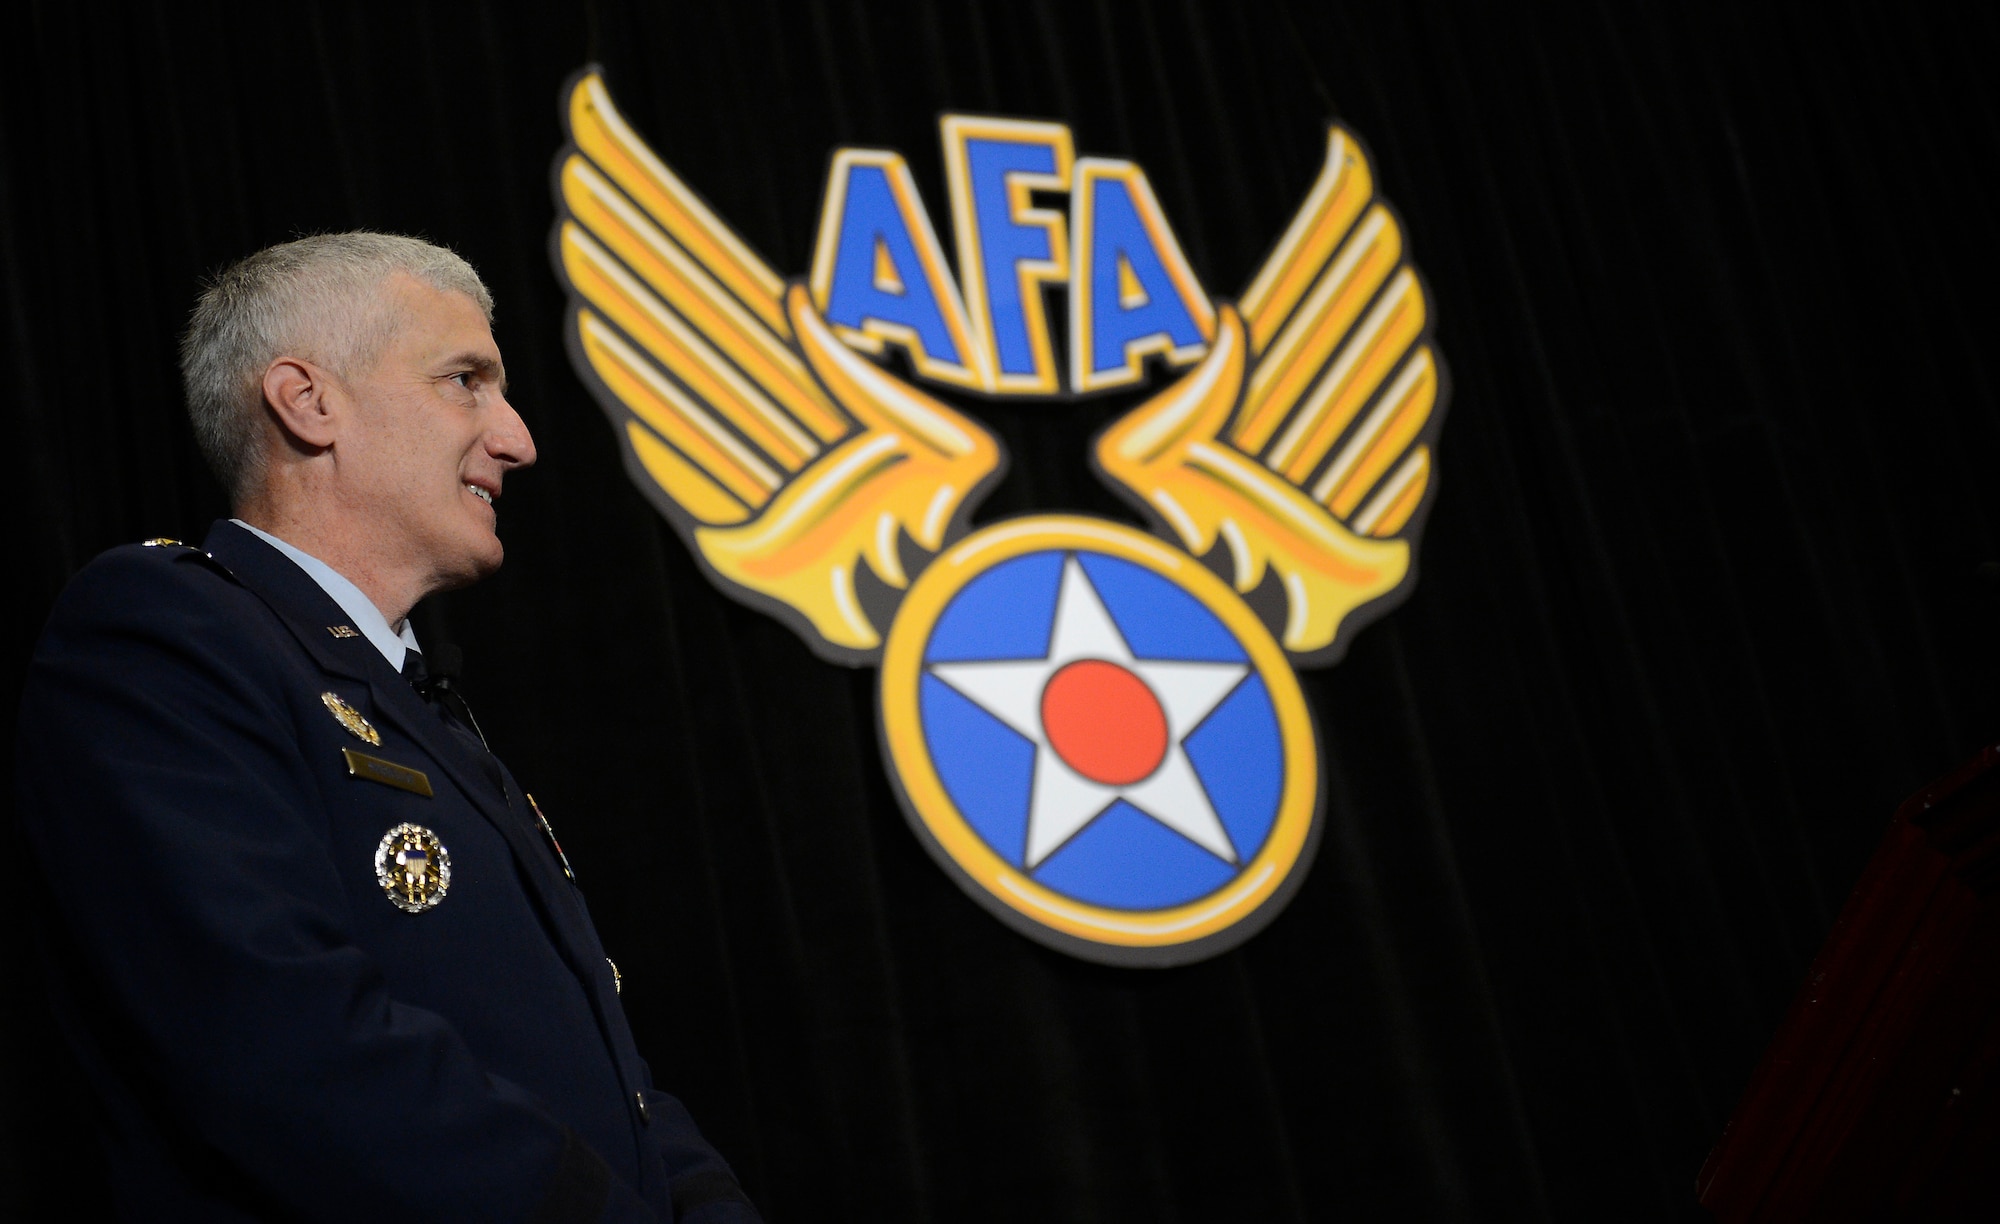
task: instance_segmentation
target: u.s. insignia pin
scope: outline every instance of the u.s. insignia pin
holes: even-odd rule
[[[450,884],[451,870],[449,853],[432,830],[410,823],[403,823],[390,830],[380,842],[373,861],[378,882],[392,903],[408,913],[420,913],[435,907],[444,899]]]
[[[346,730],[371,746],[379,747],[382,742],[380,734],[355,708],[331,691],[321,693],[321,701]]]

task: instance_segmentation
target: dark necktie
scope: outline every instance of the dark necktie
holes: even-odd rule
[[[436,650],[440,666],[434,670],[428,666],[424,652],[407,648],[401,674],[427,702],[437,708],[446,721],[468,731],[480,741],[483,750],[487,747],[481,730],[456,682],[456,676],[462,655],[454,648],[440,645]]]
[[[401,674],[439,714],[442,720],[474,753],[488,777],[511,809],[513,805],[505,787],[499,763],[488,747],[467,702],[456,684],[455,677],[463,657],[456,647],[441,645],[435,648],[440,665],[437,676],[430,675],[423,653],[407,648]],[[553,829],[531,796],[525,796],[538,826],[567,879],[574,885],[575,875]]]
[[[454,681],[460,657],[456,648],[445,646],[436,649],[441,667],[433,675],[422,652],[407,648],[401,673],[423,699],[436,710],[441,720],[469,748],[497,789],[504,793],[498,762],[492,755],[469,704]]]

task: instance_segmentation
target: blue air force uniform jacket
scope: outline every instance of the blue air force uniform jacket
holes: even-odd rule
[[[114,1190],[123,1215],[151,1220],[672,1220],[724,1224],[758,1218],[677,1100],[653,1088],[617,1000],[612,972],[581,898],[506,769],[411,688],[365,637],[335,635],[346,614],[294,563],[238,526],[218,522],[202,550],[173,546],[118,548],[85,567],[62,595],[31,664],[20,724],[18,809],[44,885],[53,993],[60,1021],[103,1104]],[[404,822],[432,831],[450,857],[450,886],[435,907],[413,914],[393,904],[376,878],[376,847]],[[353,774],[343,748],[423,773],[430,796]],[[357,711],[381,738],[377,746],[342,724],[325,693]]]

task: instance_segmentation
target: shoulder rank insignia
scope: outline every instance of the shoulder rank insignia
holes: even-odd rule
[[[380,747],[382,741],[380,734],[357,710],[332,691],[321,693],[321,701],[345,729],[370,746]]]
[[[409,913],[420,913],[435,907],[442,902],[449,888],[451,873],[449,853],[433,831],[415,824],[403,823],[390,830],[384,837],[375,852],[374,865],[378,882],[393,905]]]
[[[179,540],[166,537],[153,537],[142,542],[143,547],[178,547],[185,548],[190,547]]]

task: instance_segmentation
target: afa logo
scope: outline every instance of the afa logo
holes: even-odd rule
[[[809,275],[783,280],[692,192],[617,112],[597,70],[587,68],[565,87],[567,143],[555,162],[554,264],[569,290],[568,351],[621,438],[628,472],[727,594],[790,625],[827,661],[879,668],[880,733],[886,763],[914,832],[971,897],[1028,937],[1082,958],[1122,965],[1184,964],[1235,946],[1271,920],[1298,886],[1317,846],[1323,790],[1316,730],[1293,667],[1334,663],[1354,633],[1409,592],[1447,390],[1424,289],[1356,137],[1332,125],[1319,179],[1249,286],[1235,302],[1211,300],[1190,268],[1140,166],[1076,152],[1064,124],[955,114],[941,118],[954,265],[900,153],[847,147],[833,154]],[[1006,454],[974,417],[916,383],[965,399],[1083,395],[1142,383],[1151,365],[1173,377],[1093,441],[1093,470],[1144,515],[1152,533],[1093,516],[1046,513],[973,526],[970,514],[1003,474]],[[1066,294],[1066,335],[1051,331],[1051,294]],[[893,348],[905,356],[915,383],[877,361]]]

